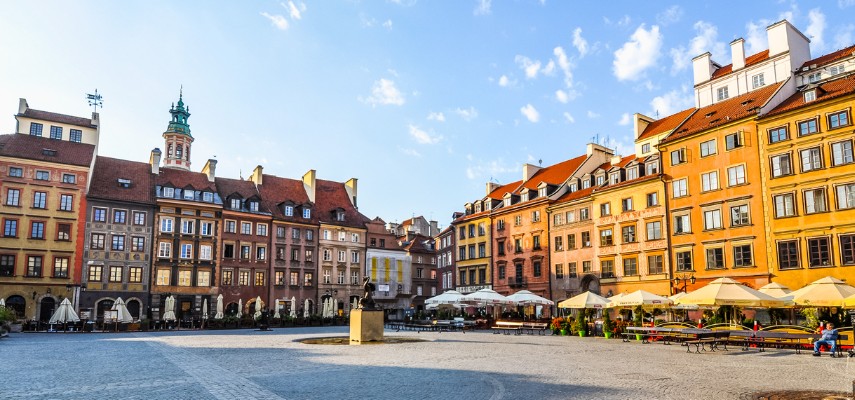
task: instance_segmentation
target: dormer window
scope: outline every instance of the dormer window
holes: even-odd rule
[[[511,206],[512,204],[512,199],[510,196],[506,196],[503,201],[505,206]]]
[[[284,212],[285,216],[289,217],[293,216],[293,213],[294,207],[289,205],[286,205],[284,208]]]
[[[576,183],[572,183],[569,185],[570,191],[570,192],[574,192],[578,190],[578,184]]]
[[[344,211],[340,210],[336,211],[336,220],[339,221],[345,221],[345,215]]]
[[[163,197],[169,198],[173,198],[174,196],[174,188],[170,187],[164,187],[163,190]]]
[[[803,97],[804,95],[804,100],[806,103],[809,102],[816,100],[816,90],[815,89],[804,92]]]
[[[538,196],[541,197],[545,197],[547,194],[547,187],[543,187],[543,188],[538,189]]]
[[[238,198],[234,198],[230,199],[230,208],[234,210],[239,210],[241,207],[241,200]]]
[[[213,193],[211,192],[203,192],[203,201],[208,202],[213,202]]]
[[[122,178],[118,178],[117,180],[118,184],[121,188],[129,188],[131,185],[131,180]]]
[[[251,212],[258,212],[259,210],[259,203],[256,201],[253,201],[249,202],[249,208]]]
[[[609,184],[612,185],[614,185],[620,183],[620,174],[619,172],[615,172],[611,174],[610,175],[609,180]]]
[[[53,149],[48,149],[46,148],[42,150],[42,154],[48,156],[56,156],[57,151]]]
[[[475,204],[475,212],[477,213],[482,211],[481,203],[479,202]]]
[[[653,160],[651,161],[650,161],[645,164],[646,170],[646,174],[648,175],[652,175],[657,174],[659,169],[658,166],[658,160]]]
[[[492,200],[488,200],[485,204],[485,209],[487,210],[491,210],[492,206]]]
[[[832,66],[829,68],[829,72],[832,76],[843,73],[845,69],[844,65],[835,65],[837,66]]]
[[[528,191],[524,191],[526,192],[521,193],[521,202],[525,202],[529,200],[529,195]]]
[[[634,166],[626,169],[626,179],[627,181],[635,179],[639,178],[638,177],[638,166]]]
[[[605,176],[603,175],[601,175],[596,177],[596,185],[599,186],[604,184],[605,182]]]
[[[185,200],[194,200],[195,196],[194,195],[194,190],[192,189],[184,189],[183,194],[184,201]]]
[[[816,72],[809,75],[808,76],[808,83],[814,83],[819,81],[820,80],[821,74],[820,72]]]
[[[311,218],[311,209],[305,208],[304,207],[302,214],[302,215],[304,219],[308,219]]]
[[[582,187],[583,189],[590,188],[591,184],[591,181],[588,179],[584,179],[582,183]]]

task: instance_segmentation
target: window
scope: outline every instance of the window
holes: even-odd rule
[[[794,216],[795,214],[794,199],[794,195],[790,193],[773,196],[773,201],[775,205],[775,217],[778,218]]]
[[[111,240],[111,250],[116,251],[124,251],[125,243],[125,236],[123,235],[112,235]]]
[[[768,131],[769,139],[769,143],[771,144],[783,141],[788,139],[788,130],[786,126],[782,127],[773,128]]]
[[[535,250],[537,250],[541,249],[540,236],[538,235],[533,235],[532,240],[533,238],[533,249]]]
[[[158,248],[158,257],[161,258],[167,258],[171,257],[171,250],[172,244],[168,242],[160,242]]]
[[[613,234],[612,229],[604,229],[600,231],[601,239],[601,246],[611,246],[614,244],[613,241]]]
[[[732,150],[738,148],[745,146],[744,145],[743,137],[741,132],[737,132],[725,136],[726,150]]]
[[[840,235],[839,239],[840,245],[841,261],[843,265],[855,265],[855,235]]]
[[[227,233],[235,233],[236,231],[236,221],[232,220],[226,220],[225,223],[224,227],[224,231]]]
[[[811,83],[817,82],[820,80],[821,74],[820,72],[816,72],[809,75],[808,76],[808,82]]]
[[[657,240],[662,238],[662,230],[660,221],[650,222],[646,223],[647,240]]]
[[[724,262],[723,248],[710,248],[706,250],[706,269],[722,269],[725,267]]]
[[[576,248],[576,235],[574,234],[568,234],[567,237],[567,245],[569,250],[572,250]]]
[[[516,215],[514,218],[514,224],[515,226],[519,226],[522,224],[521,217],[520,215]]]
[[[835,66],[831,66],[829,69],[829,74],[832,76],[843,73],[845,70],[845,66],[843,65],[837,65]]]
[[[337,282],[339,284],[345,284],[345,272],[343,269],[338,271]],[[417,270],[420,272],[421,270],[422,269]]]
[[[852,141],[847,140],[847,141],[835,143],[831,144],[832,154],[832,162],[834,166],[852,163],[853,161],[853,152]]]
[[[0,276],[13,276],[15,272],[15,255],[0,255]]]
[[[132,237],[132,244],[131,251],[136,252],[141,252],[145,251],[145,238],[143,237]]]
[[[198,271],[197,274],[197,286],[200,287],[205,287],[210,286],[211,278],[210,280],[211,275],[211,271]]]
[[[748,267],[753,266],[752,250],[750,245],[737,245],[733,247],[734,259],[734,267]]]
[[[556,279],[563,279],[564,277],[564,273],[563,264],[556,264],[555,267],[556,275]]]
[[[230,243],[227,243],[223,245],[223,257],[226,258],[235,258],[235,245]]]
[[[45,223],[38,221],[31,221],[31,232],[30,239],[45,239]]]
[[[201,235],[206,236],[211,236],[213,233],[213,223],[209,221],[204,221],[200,223],[201,230],[200,228],[200,231]]]
[[[50,126],[50,138],[53,139],[61,140],[62,138],[62,127],[54,126]]]
[[[292,239],[297,240],[299,240],[301,236],[301,234],[300,229],[291,227],[291,231],[292,235]]]
[[[830,242],[828,237],[819,237],[817,238],[812,238],[807,240],[809,257],[809,267],[823,267],[831,265],[830,252]]]
[[[181,244],[180,247],[180,258],[184,259],[188,259],[192,258],[192,244]]]
[[[683,148],[672,151],[670,154],[671,160],[671,165],[676,165],[687,162],[686,161],[686,153],[684,148]]]
[[[249,274],[251,273],[248,271],[239,271],[238,285],[243,286],[248,286],[250,277]]]
[[[563,236],[557,236],[555,237],[554,238],[554,247],[556,251],[562,251],[563,249]]]
[[[69,259],[64,257],[58,257],[54,259],[53,277],[60,278],[64,278],[68,277],[68,267]]]
[[[313,262],[313,250],[311,249],[306,249],[305,252],[305,257],[304,261],[307,262]]]
[[[717,88],[717,100],[720,101],[724,100],[728,98],[729,98],[728,91],[728,87]]]
[[[584,231],[586,232],[581,232],[580,241],[581,239],[581,246],[584,247],[591,247],[592,243],[591,241],[590,232],[588,231]]]
[[[263,272],[258,272],[258,270],[255,274],[255,281],[254,285],[257,286],[264,286],[265,278],[265,273]]]
[[[705,192],[719,189],[718,178],[718,171],[713,171],[707,173],[701,174],[702,186],[702,191]]]
[[[800,155],[802,166],[802,171],[806,172],[822,168],[822,157],[821,152],[819,147],[802,150],[800,151]]]
[[[358,243],[360,239],[360,235],[357,233],[352,233],[351,236],[351,242],[354,243]]]
[[[672,183],[672,196],[675,198],[683,197],[688,195],[687,181],[686,177],[682,179],[674,180]]]
[[[359,263],[360,261],[360,252],[358,251],[351,251],[351,263]]]
[[[173,232],[173,222],[174,222],[172,218],[162,217],[161,216],[160,225],[160,231],[163,232],[170,233],[168,232]]]
[[[38,277],[42,276],[43,260],[43,256],[28,256],[27,272],[26,276],[31,277]]]
[[[763,73],[752,76],[752,89],[756,89],[765,85],[764,78],[764,74]]]
[[[241,229],[240,233],[244,235],[251,235],[252,233],[252,223],[250,222],[241,222]]]
[[[663,259],[663,255],[653,255],[647,257],[648,267],[648,275],[656,274],[660,274],[664,273]]]
[[[305,232],[305,237],[307,241],[312,241],[313,239],[313,231],[308,229]],[[383,247],[382,245],[383,239],[381,239],[381,247]]]
[[[309,272],[305,272],[304,275],[304,286],[307,287],[312,287],[313,285],[313,273]]]
[[[478,254],[480,258],[482,258],[486,257],[486,248],[485,243],[482,243],[478,244]]]
[[[519,238],[515,238],[514,241],[514,247],[515,253],[520,253],[523,251],[522,244],[522,240]]]
[[[848,114],[845,110],[840,112],[834,113],[828,115],[828,128],[833,129],[849,125],[849,119]]]
[[[646,143],[642,145],[642,153],[645,154],[650,152],[651,148],[651,147],[649,143]]]
[[[33,203],[33,208],[45,209],[46,207],[46,203],[47,193],[45,192],[34,192]]]
[[[20,190],[18,189],[7,189],[6,205],[13,206],[19,206],[20,204]]]
[[[199,259],[202,260],[211,260],[212,258],[212,246],[210,245],[200,245],[199,248]]]
[[[691,233],[690,217],[687,213],[686,215],[679,215],[674,217],[674,234]]]
[[[342,231],[339,231],[338,234],[338,240],[344,242],[346,238],[346,232]]]
[[[178,286],[183,286],[188,287],[192,285],[192,271],[188,270],[179,270],[178,275]]]
[[[623,212],[632,211],[633,209],[633,203],[632,198],[625,198],[624,200],[623,198],[621,202],[622,206],[622,210]]]
[[[562,223],[563,218],[563,214],[559,213],[555,213],[553,217],[553,225],[561,225]]]
[[[91,236],[90,245],[90,249],[93,249],[100,250],[104,249],[105,243],[105,236],[104,234],[96,233],[92,233]]]
[[[62,174],[62,182],[64,183],[68,183],[72,184],[76,183],[76,175],[72,174]]]
[[[250,259],[251,253],[251,246],[249,245],[241,245],[240,248],[240,258],[246,260]]]
[[[704,230],[718,229],[722,229],[721,212],[720,208],[713,210],[708,210],[703,212],[704,216]]]
[[[329,249],[323,249],[323,261],[332,261],[332,255],[331,257],[332,251]]]
[[[650,161],[645,164],[646,171],[646,175],[654,175],[658,173],[659,171],[658,164],[659,166],[658,160],[652,160],[654,161]]]
[[[184,200],[191,200],[191,201],[195,199],[195,191],[191,189],[183,189],[183,196]]]
[[[109,282],[122,282],[122,277],[123,267],[119,266],[110,266],[109,273],[109,279],[108,277]]]
[[[284,212],[285,216],[289,217],[293,216],[293,213],[294,207],[289,205],[286,205],[284,208]]]
[[[131,283],[141,283],[142,281],[142,276],[143,268],[141,267],[129,267],[128,282]]]
[[[792,170],[791,166],[790,155],[788,153],[784,154],[778,155],[771,157],[772,173],[772,177],[774,178],[792,174]]]
[[[145,225],[146,221],[146,212],[134,211],[132,213],[133,220],[133,224],[136,225]]]
[[[338,251],[338,262],[346,262],[346,252],[342,250]]]
[[[700,157],[706,157],[717,153],[717,148],[716,139],[711,140],[700,143]]]
[[[815,118],[810,120],[804,121],[798,123],[798,127],[799,135],[802,136],[816,133],[818,132],[817,121]]]
[[[742,226],[750,224],[749,217],[749,208],[747,204],[744,205],[733,206],[730,208],[731,212],[731,226]]]
[[[257,201],[250,201],[249,204],[249,211],[252,212],[258,212],[259,210],[259,202]]]
[[[659,206],[658,197],[658,192],[654,192],[652,193],[648,193],[646,196],[647,203],[647,207]]]
[[[167,286],[171,284],[171,269],[158,269],[156,277],[156,284],[160,286]]]
[[[745,165],[739,165],[731,167],[727,168],[728,178],[728,186],[734,186],[741,185],[746,183],[745,169]]]
[[[623,275],[626,276],[633,276],[638,275],[637,260],[636,258],[627,258],[623,260],[623,270],[624,268]]]
[[[206,202],[213,202],[213,193],[211,192],[204,191],[203,193],[202,191],[203,201]]]
[[[35,179],[38,180],[46,180],[44,181],[50,180],[50,173],[47,171],[43,171],[37,170],[36,172]]]
[[[583,208],[579,210],[580,220],[581,221],[589,220],[590,218],[589,208]]]
[[[17,237],[18,220],[10,219],[5,219],[4,222],[4,226],[3,237]]]
[[[289,258],[293,261],[299,261],[299,248],[295,247],[292,247],[291,252],[291,258]],[[283,250],[283,255],[279,258],[284,260],[284,247],[279,249]]]
[[[93,282],[101,282],[102,280],[102,272],[103,266],[94,265],[89,267],[88,280],[88,281]]]
[[[19,167],[9,167],[9,170],[8,175],[11,177],[19,177],[17,178],[23,177],[23,169]]]
[[[57,241],[69,241],[71,236],[71,224],[57,223]]]
[[[261,236],[267,236],[267,224],[258,223],[256,226],[256,235]]]
[[[805,190],[803,191],[804,199],[804,210],[805,214],[810,214],[824,212],[828,211],[826,203],[826,197],[824,188],[817,189]]]
[[[631,225],[622,227],[622,243],[632,243],[636,242],[636,225]]]
[[[855,184],[844,184],[836,187],[837,197],[837,203],[838,209],[844,209],[855,208]]]
[[[638,178],[638,167],[631,167],[626,169],[626,180],[632,180]]]
[[[614,273],[614,261],[612,260],[603,260],[605,261],[601,261],[601,270],[602,278],[614,278],[615,274]]]
[[[542,274],[542,263],[540,260],[536,260],[532,262],[533,268],[533,276],[536,277],[540,277]]]
[[[195,229],[195,222],[197,221],[190,219],[182,219],[181,222],[181,233],[184,234],[193,234]]]
[[[77,129],[70,129],[70,136],[69,141],[78,143],[82,142],[82,131]]]
[[[610,215],[610,203],[604,203],[600,204],[600,213],[601,217]]]
[[[308,219],[311,218],[311,209],[305,208],[302,211],[302,216],[304,219]]]
[[[531,218],[532,222],[539,222],[540,220],[540,211],[538,210],[532,211]]]
[[[619,172],[618,172],[611,174],[609,177],[609,183],[610,185],[614,185],[620,182],[620,176]]]
[[[42,136],[43,125],[39,123],[31,122],[30,125],[30,135],[37,136]]]
[[[810,90],[803,93],[804,102],[807,103],[816,100],[816,91],[814,90]]]
[[[174,188],[170,187],[163,187],[163,197],[168,198],[174,198],[175,190]]]
[[[233,271],[231,270],[223,270],[222,273],[222,283],[224,286],[233,284]]]
[[[567,271],[568,277],[572,278],[576,278],[577,276],[577,263],[575,262],[569,262],[567,266]]]

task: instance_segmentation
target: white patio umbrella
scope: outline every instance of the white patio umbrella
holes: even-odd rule
[[[263,304],[260,296],[258,296],[255,302],[255,309],[254,318],[256,319],[260,318],[262,313],[261,311]]]
[[[80,321],[71,304],[67,298],[62,301],[60,305],[56,310],[49,321],[49,323],[54,324],[64,323],[71,322],[76,322]]]
[[[242,299],[239,299],[238,306],[238,308],[236,316],[237,318],[241,318],[243,314],[242,311],[243,307],[242,303]]]
[[[133,318],[128,309],[125,303],[121,297],[118,297],[112,306],[111,310],[117,311],[118,316],[117,319],[118,322],[127,323],[133,322]]]
[[[280,318],[281,318],[280,310],[282,306],[282,302],[278,299],[276,299],[275,302],[275,312],[273,317],[277,319]]]
[[[553,301],[537,295],[527,290],[521,290],[507,297],[511,301],[518,305],[548,305],[550,306],[555,304]]]
[[[677,304],[677,300],[687,294],[686,292],[681,292],[674,295],[667,297],[673,302],[669,307],[673,309],[684,310],[698,310],[700,307],[694,304]]]
[[[207,299],[204,299],[203,301],[202,312],[202,319],[208,319],[208,303]]]
[[[4,298],[0,297],[0,306],[5,307],[5,302]]]
[[[338,306],[338,302],[336,299],[332,298],[330,299],[331,305],[331,317],[336,317],[338,314],[338,310],[339,310]]]
[[[291,318],[295,318],[297,317],[296,304],[296,298],[293,296],[292,295],[290,307],[291,306],[290,312],[290,316]]]
[[[705,286],[700,288],[677,299],[677,304],[692,304],[700,306],[720,306],[724,305],[748,307],[786,307],[787,301],[765,294],[742,284],[730,278],[718,278]]]
[[[222,319],[224,316],[223,295],[219,294],[217,298],[216,310],[215,319]]]
[[[454,290],[447,290],[441,294],[424,300],[426,305],[453,304],[459,304],[461,299],[464,295],[459,292]]]
[[[327,318],[329,313],[329,299],[327,298],[326,297],[323,301],[321,316],[324,318]]]
[[[505,296],[504,296],[491,289],[482,289],[475,292],[462,296],[460,300],[461,302],[472,303],[479,305],[501,305],[512,304],[514,303]]]
[[[171,295],[166,298],[164,308],[163,321],[173,321],[177,319],[174,312],[174,306],[175,300]]]
[[[583,309],[590,308],[594,308],[598,309],[607,308],[609,301],[608,299],[589,291],[585,292],[565,300],[558,303],[558,308]]]
[[[352,309],[358,309],[359,307],[358,299],[359,298],[355,297],[353,299]]]
[[[310,315],[310,303],[309,299],[305,299],[304,304],[304,318],[308,318]]]
[[[792,297],[792,301],[797,305],[809,307],[843,307],[845,298],[855,295],[855,288],[838,279],[828,276],[818,280],[798,290],[788,293]]]
[[[644,308],[652,308],[665,307],[673,303],[673,301],[665,297],[661,296],[642,290],[637,290],[637,291],[627,294],[621,296],[609,303],[611,307],[635,307],[640,306]]]

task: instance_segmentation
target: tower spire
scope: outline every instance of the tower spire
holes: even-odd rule
[[[177,104],[170,108],[171,119],[166,130],[162,135],[165,140],[166,154],[164,160],[164,167],[169,168],[178,168],[188,170],[190,169],[190,148],[194,139],[191,135],[189,125],[187,121],[190,115],[189,108],[185,108],[183,100],[183,85],[181,85]]]

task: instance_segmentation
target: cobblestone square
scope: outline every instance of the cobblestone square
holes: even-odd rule
[[[267,332],[246,330],[160,332],[115,334],[16,334],[0,341],[0,353],[5,362],[0,365],[0,399],[80,399],[84,398],[137,399],[468,399],[739,399],[761,390],[802,390],[851,391],[854,367],[850,358],[811,357],[809,352],[798,354],[791,350],[772,350],[765,352],[735,350],[689,355],[683,346],[576,337],[499,335],[488,332],[419,333],[386,331],[387,337],[419,337],[426,342],[355,346],[309,345],[297,341],[305,338],[347,335],[347,327],[279,329]]]

